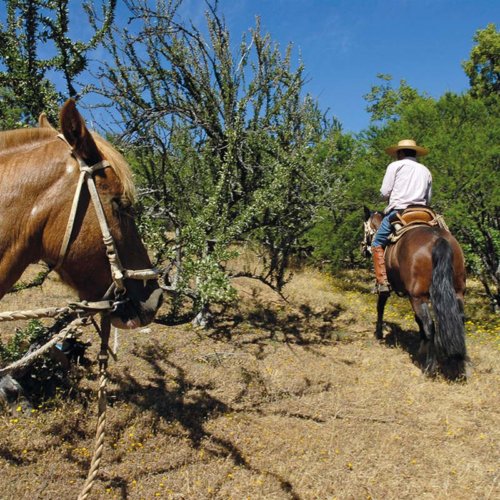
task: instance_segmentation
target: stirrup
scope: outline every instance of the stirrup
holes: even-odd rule
[[[384,293],[390,293],[391,289],[389,284],[383,283],[384,284],[379,283],[375,283],[374,287],[372,288],[371,293],[377,294]]]

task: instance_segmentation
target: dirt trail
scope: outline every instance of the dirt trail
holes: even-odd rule
[[[228,312],[207,333],[185,325],[154,325],[140,331],[120,332],[118,362],[112,362],[106,444],[99,476],[91,498],[151,499],[156,498],[197,499],[213,498],[320,499],[499,499],[500,427],[498,319],[485,317],[468,321],[468,348],[473,364],[473,376],[467,384],[454,384],[422,377],[418,364],[416,326],[405,300],[393,298],[388,306],[386,339],[379,343],[373,339],[375,299],[369,292],[369,281],[353,275],[334,282],[315,270],[298,272],[286,290],[288,302],[247,279],[237,283],[242,299],[238,307]],[[58,396],[47,407],[36,409],[30,417],[20,413],[0,416],[0,498],[75,499],[83,483],[92,449],[96,418],[96,367],[94,362],[71,395]],[[2,300],[2,310],[61,303],[67,292],[54,279],[37,291],[29,290]],[[93,362],[98,342],[91,330],[83,337],[94,342],[88,356]],[[0,333],[5,340],[13,328],[2,323]]]

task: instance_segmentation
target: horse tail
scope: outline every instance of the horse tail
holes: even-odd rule
[[[466,376],[466,358],[465,333],[462,308],[456,296],[453,284],[453,251],[450,244],[445,238],[439,237],[435,243],[432,252],[432,260],[433,266],[430,293],[431,303],[437,319],[434,340],[437,358],[441,362],[443,371],[451,379],[460,378]]]

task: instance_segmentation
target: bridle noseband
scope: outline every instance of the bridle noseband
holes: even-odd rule
[[[110,265],[113,283],[102,299],[107,300],[113,295],[116,300],[110,308],[115,309],[117,304],[122,302],[127,290],[124,281],[126,279],[131,279],[147,281],[158,278],[159,272],[155,269],[131,270],[125,269],[122,265],[117,252],[115,243],[110,231],[105,215],[102,203],[97,190],[93,175],[97,171],[109,167],[113,168],[111,164],[105,160],[98,162],[91,166],[87,165],[83,159],[77,154],[61,133],[57,135],[71,148],[72,154],[78,162],[80,170],[80,174],[72,205],[68,222],[60,250],[57,262],[53,269],[56,270],[61,267],[67,254],[71,236],[73,231],[76,214],[83,184],[86,183],[92,200],[102,234],[104,243],[106,248],[106,252]]]

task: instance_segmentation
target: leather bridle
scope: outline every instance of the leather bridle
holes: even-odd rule
[[[366,220],[364,222],[364,239],[361,245],[361,250],[363,255],[367,256],[372,254],[371,244],[374,234],[375,236],[376,230],[372,224],[372,218],[371,216]]]
[[[57,262],[53,269],[57,270],[61,267],[67,254],[74,225],[76,214],[83,185],[86,182],[98,220],[106,249],[106,254],[109,261],[113,283],[102,299],[107,301],[112,295],[116,301],[110,301],[109,308],[114,310],[118,304],[123,302],[123,298],[126,293],[125,279],[146,280],[158,279],[160,272],[152,268],[140,270],[130,270],[123,267],[119,258],[114,240],[109,229],[102,203],[97,190],[93,175],[97,171],[113,166],[108,161],[104,160],[89,166],[74,150],[62,134],[57,135],[71,148],[72,154],[78,162],[80,173],[64,237],[61,246]]]

